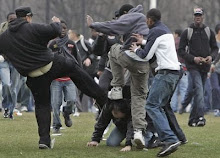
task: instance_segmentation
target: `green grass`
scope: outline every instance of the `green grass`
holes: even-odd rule
[[[124,153],[119,151],[122,147],[107,147],[104,140],[96,147],[90,148],[85,145],[90,139],[92,134],[95,121],[94,118],[94,114],[88,113],[82,113],[80,117],[76,117],[72,118],[74,123],[71,128],[66,128],[62,130],[63,136],[56,136],[56,142],[54,148],[51,150],[38,150],[38,141],[37,126],[35,118],[34,113],[23,113],[23,116],[15,116],[15,120],[4,119],[1,112],[0,115],[0,158],[70,158],[138,158],[144,157],[149,158],[155,158],[157,153],[160,149],[153,149],[146,151],[139,151],[134,148],[133,147],[133,151]],[[207,125],[204,127],[199,127],[193,128],[187,126],[188,114],[181,115],[177,114],[178,121],[185,133],[189,142],[185,145],[179,147],[179,150],[169,156],[171,158],[220,158],[220,117],[217,118],[210,114],[206,116],[207,121]]]

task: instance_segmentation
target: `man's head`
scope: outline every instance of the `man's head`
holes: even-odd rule
[[[130,115],[130,106],[128,104],[130,103],[126,100],[123,99],[115,101],[112,100],[109,105],[109,107],[114,118],[124,118],[127,116],[125,115]]]
[[[11,12],[7,14],[7,21],[9,22],[15,19],[16,19],[16,14],[13,12]]]
[[[202,8],[194,8],[194,21],[195,25],[199,25],[198,26],[202,24],[203,22],[204,16],[203,18],[204,13]]]
[[[153,8],[154,9],[150,9],[147,13],[147,24],[149,28],[152,28],[154,24],[155,23],[161,20],[161,14],[160,10]]]
[[[29,22],[33,21],[32,20],[33,12],[32,12],[30,7],[21,6],[21,7],[16,8],[15,12],[18,19],[19,18],[24,18]]]
[[[174,32],[174,36],[176,37],[180,37],[182,33],[182,30],[180,29],[176,29]]]
[[[61,38],[66,36],[68,31],[66,22],[63,20],[61,20],[62,31],[61,32],[61,37],[60,35]]]
[[[128,13],[130,9],[135,8],[131,5],[129,4],[125,4],[122,6],[121,7],[119,10],[119,16],[121,16]]]

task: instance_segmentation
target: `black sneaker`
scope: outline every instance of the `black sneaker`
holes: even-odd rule
[[[6,108],[5,107],[3,117],[6,118],[10,117],[9,116],[9,110],[10,109]]]
[[[158,137],[157,138],[154,134],[148,144],[147,148],[150,149],[156,148],[161,146],[161,142]]]
[[[163,141],[163,145],[162,148],[158,154],[156,155],[159,157],[163,157],[169,155],[177,150],[179,145],[180,145],[180,142],[176,142],[172,143],[173,142],[168,142],[164,143]]]
[[[182,140],[180,140],[181,145],[187,144],[188,142],[188,140],[186,139]]]
[[[54,146],[55,142],[55,138],[51,140],[50,144],[45,144],[43,143],[39,144],[39,149],[52,149]]]
[[[72,121],[70,117],[70,115],[63,113],[64,121],[65,119],[65,124],[67,127],[71,127],[72,125]]]
[[[9,119],[14,120],[14,118],[12,114],[10,114],[9,117]]]
[[[201,127],[205,126],[206,121],[205,118],[201,117],[200,117],[196,125],[196,126]]]

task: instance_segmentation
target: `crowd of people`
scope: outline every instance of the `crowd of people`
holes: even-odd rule
[[[179,146],[187,143],[188,141],[176,118],[176,112],[183,113],[187,106],[191,104],[190,114],[188,123],[189,127],[202,127],[206,125],[205,113],[209,110],[214,110],[215,116],[220,116],[220,104],[219,99],[220,91],[219,82],[220,64],[218,51],[220,46],[220,24],[216,25],[215,32],[203,23],[204,13],[203,8],[195,8],[193,12],[194,20],[183,32],[178,28],[173,34],[161,19],[162,15],[159,9],[150,9],[145,16],[143,12],[143,6],[139,5],[135,7],[129,4],[124,4],[114,14],[114,18],[104,22],[95,22],[91,16],[87,15],[86,21],[92,33],[91,39],[87,40],[74,29],[69,29],[66,22],[56,17],[52,17],[52,24],[42,24],[32,23],[33,14],[30,7],[18,7],[14,13],[8,13],[7,21],[1,24],[0,47],[0,74],[2,85],[2,97],[3,117],[13,119],[13,111],[19,102],[30,110],[35,106],[35,114],[38,126],[39,142],[39,149],[48,149],[53,148],[53,142],[50,137],[51,111],[53,112],[52,131],[53,135],[61,135],[60,129],[62,125],[60,115],[61,111],[67,127],[72,127],[71,113],[81,111],[92,111],[93,105],[97,108],[97,116],[91,140],[87,143],[87,147],[98,146],[106,129],[112,121],[115,125],[106,142],[107,146],[118,146],[126,138],[125,145],[120,151],[131,151],[133,146],[140,150],[162,147],[156,156],[161,157],[169,155],[177,150]]]

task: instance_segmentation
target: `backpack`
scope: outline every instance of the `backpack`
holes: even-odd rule
[[[189,53],[189,42],[191,39],[193,32],[193,28],[189,28],[188,26],[187,31],[187,35],[188,45],[187,45],[185,50],[186,50],[187,53]],[[209,27],[205,27],[205,29],[204,29],[206,33],[207,37],[208,35],[208,40],[210,40],[211,32]]]
[[[193,33],[193,29],[191,28],[187,28],[187,38],[189,42],[191,38]],[[210,40],[210,34],[211,36],[210,28],[209,27],[205,27],[205,29],[204,29],[206,33],[207,37],[208,35],[208,40]]]

